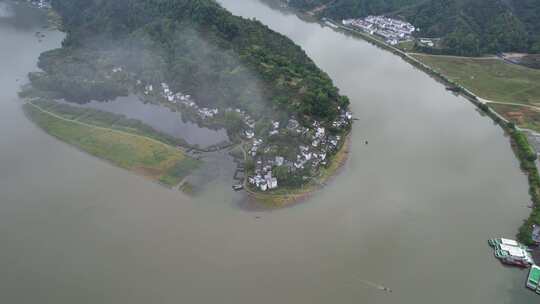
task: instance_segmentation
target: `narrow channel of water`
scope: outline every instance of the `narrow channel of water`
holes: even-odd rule
[[[490,303],[537,303],[538,297],[524,288],[525,271],[503,267],[492,256],[485,239],[494,236],[512,236],[528,212],[527,183],[502,131],[478,113],[470,103],[445,91],[443,86],[396,57],[367,43],[270,8],[257,0],[221,0],[234,13],[256,18],[292,38],[333,78],[344,94],[349,95],[356,118],[349,161],[343,172],[308,202],[273,212],[247,212],[237,207],[243,196],[230,190],[233,166],[223,154],[222,161],[208,162],[208,186],[193,198],[171,191],[81,152],[45,134],[24,117],[16,93],[27,72],[34,70],[39,52],[60,46],[62,33],[43,30],[41,21],[27,17],[33,12],[17,8],[16,19],[34,21],[24,26],[0,18],[0,38],[10,43],[0,43],[0,242],[0,303],[344,303]],[[34,32],[43,31],[46,36],[40,43]],[[381,285],[392,289],[391,293],[381,290]]]
[[[86,107],[123,115],[129,118],[137,119],[159,131],[174,137],[184,139],[189,145],[198,145],[202,148],[226,142],[229,140],[225,129],[214,130],[199,126],[195,123],[182,120],[180,112],[174,112],[170,109],[166,107],[149,103],[143,103],[136,95],[118,97],[111,101],[102,102],[100,101],[93,101],[84,104],[78,105],[70,103],[70,105],[77,106]]]

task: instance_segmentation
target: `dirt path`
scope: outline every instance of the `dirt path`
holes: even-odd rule
[[[337,1],[335,0],[329,3],[325,4],[324,4],[315,8],[310,11],[307,12],[307,14],[312,15],[312,16],[324,10],[329,6],[334,4]]]
[[[145,139],[153,142],[160,145],[170,148],[180,150],[184,153],[186,152],[184,150],[177,147],[174,147],[161,141],[149,137],[128,132],[110,128],[98,126],[82,122],[75,119],[69,119],[62,116],[46,110],[35,104],[29,101],[27,103],[43,113],[47,114],[61,120],[72,123],[95,129],[102,130],[110,132],[114,132],[129,136]]]
[[[385,43],[381,41],[376,42],[381,43],[386,47],[391,50],[410,60],[429,71],[436,71],[434,68],[426,64],[414,56],[425,56],[455,58],[463,59],[486,60],[493,60],[493,59],[505,61],[499,57],[495,56],[477,57],[467,57],[448,55],[434,55],[419,53],[410,52],[406,52],[402,50],[391,45]],[[469,94],[476,97],[478,101],[484,104],[491,103],[507,104],[512,105],[527,106],[532,108],[536,110],[540,110],[540,107],[530,106],[516,103],[516,104],[500,102],[483,98],[474,93],[468,89],[463,87],[464,90]],[[368,34],[358,30],[348,27],[343,26],[332,21],[335,25],[344,30],[349,31],[355,32],[365,37],[369,38],[369,40],[378,40],[372,37]]]
[[[526,107],[540,112],[540,107],[524,104],[519,103],[503,102],[494,101],[486,100],[487,102],[488,103],[506,105],[517,106]]]
[[[504,60],[499,57],[495,56],[475,57],[460,56],[448,55],[435,55],[420,53],[418,53],[410,52],[406,54],[414,55],[432,57],[439,57],[448,58],[463,59],[482,60],[499,60],[503,61]]]

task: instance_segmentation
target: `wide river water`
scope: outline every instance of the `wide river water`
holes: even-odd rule
[[[477,112],[469,102],[446,91],[442,85],[390,53],[356,39],[267,6],[256,0],[221,0],[233,13],[257,19],[299,43],[321,68],[328,72],[342,92],[350,97],[357,121],[354,125],[350,158],[343,172],[307,202],[273,212],[250,212],[238,207],[243,195],[230,191],[232,165],[215,163],[210,184],[193,198],[174,192],[88,155],[45,134],[24,117],[16,92],[29,71],[35,70],[38,53],[59,46],[64,34],[42,29],[43,23],[29,11],[0,0],[0,303],[132,303],[398,303],[402,304],[437,303],[537,303],[538,297],[524,288],[525,271],[499,265],[485,241],[492,236],[513,236],[528,211],[527,182],[502,130]],[[46,35],[40,43],[34,32],[42,31]],[[392,288],[392,293],[380,290],[380,284]]]

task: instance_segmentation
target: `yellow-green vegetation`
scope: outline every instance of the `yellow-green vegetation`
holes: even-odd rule
[[[493,108],[497,112],[509,121],[513,122],[517,126],[540,132],[540,110],[534,107],[530,107],[517,105],[508,105],[504,104],[490,103],[489,106]]]
[[[49,27],[52,29],[62,30],[62,20],[60,16],[53,10],[48,10],[47,15],[48,20],[49,24]]]
[[[405,52],[410,52],[414,50],[415,46],[415,45],[414,41],[410,40],[408,41],[404,41],[397,44],[396,47],[401,50]]]
[[[188,144],[183,140],[158,131],[140,121],[141,120],[127,118],[126,116],[99,110],[75,106],[65,103],[60,103],[56,101],[39,98],[34,98],[31,103],[45,112],[49,112],[69,120],[73,120],[83,124],[99,127],[118,130],[140,135],[174,146],[188,146]]]
[[[468,89],[478,96],[493,101],[533,105],[540,104],[540,70],[533,69],[513,64],[507,63],[497,58],[471,58],[448,56],[442,56],[418,54],[413,54],[415,58],[430,66],[435,70]]]
[[[86,152],[97,157],[105,159],[120,167],[136,172],[149,178],[171,186],[178,184],[192,170],[198,166],[198,162],[184,155],[184,153],[176,148],[153,139],[139,135],[73,121],[50,112],[46,112],[28,102],[24,107],[25,112],[30,119],[49,134]]]
[[[472,92],[479,97],[487,100],[487,105],[482,103],[478,106],[503,127],[511,137],[513,147],[522,169],[528,177],[529,191],[533,205],[533,209],[527,220],[521,225],[518,235],[519,240],[528,245],[532,244],[531,234],[533,225],[540,225],[540,178],[536,164],[537,155],[524,133],[516,129],[513,124],[540,132],[540,115],[539,111],[540,95],[540,70],[536,70],[517,65],[507,63],[497,58],[472,58],[413,54],[414,57],[432,68],[435,74],[456,83]],[[499,117],[489,111],[489,107],[505,118],[511,123],[502,123]]]
[[[188,182],[185,182],[180,185],[179,190],[186,194],[191,195],[195,192],[194,191],[193,185]]]

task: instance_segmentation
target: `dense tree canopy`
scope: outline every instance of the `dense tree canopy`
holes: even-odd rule
[[[67,98],[84,100],[102,98],[123,91],[110,83],[100,72],[108,66],[120,65],[126,67],[147,83],[167,82],[175,89],[195,95],[197,100],[206,105],[243,106],[249,110],[256,111],[258,105],[265,104],[325,120],[333,120],[339,106],[345,106],[349,103],[346,97],[341,96],[329,77],[316,66],[300,47],[286,37],[271,30],[256,20],[250,20],[232,15],[213,0],[52,0],[53,6],[62,18],[64,28],[68,34],[61,49],[42,54],[39,65],[48,75],[40,80],[50,87],[55,87]]]
[[[443,48],[435,51],[442,53],[448,53],[460,55],[479,55],[483,53],[492,53],[510,51],[529,52],[540,53],[540,1],[536,0],[290,0],[290,5],[307,10],[311,10],[318,7],[319,14],[332,18],[341,19],[355,17],[362,17],[372,14],[385,14],[403,18],[421,29],[416,35],[423,37],[443,37]]]

